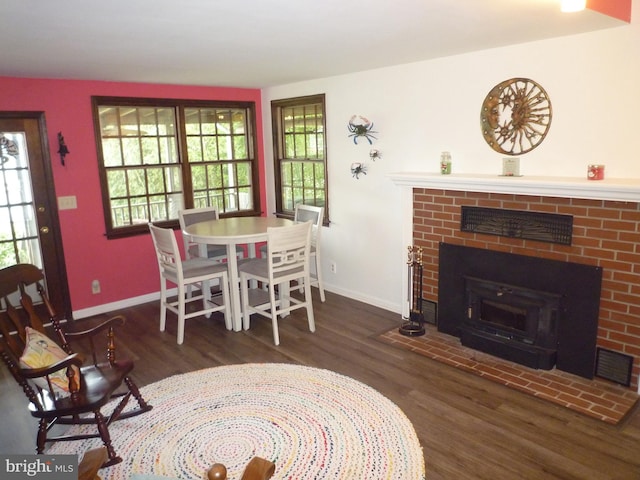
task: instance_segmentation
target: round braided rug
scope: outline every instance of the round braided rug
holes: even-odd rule
[[[110,427],[113,446],[124,462],[100,471],[103,480],[127,480],[132,473],[154,474],[185,479],[204,479],[208,468],[215,462],[223,463],[227,467],[229,480],[240,479],[246,465],[254,455],[276,463],[274,479],[302,480],[307,479],[420,480],[425,478],[424,456],[413,426],[401,410],[392,402],[370,387],[351,378],[327,370],[287,364],[244,364],[217,367],[171,377],[142,388],[142,395],[154,408],[148,413],[113,423]],[[102,445],[99,439],[54,443],[47,454],[82,454],[87,450]],[[73,426],[72,432],[87,431],[87,426]]]

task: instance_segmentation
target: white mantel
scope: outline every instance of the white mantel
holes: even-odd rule
[[[571,177],[556,177],[526,176],[512,177],[483,174],[455,174],[443,175],[439,173],[419,172],[397,172],[388,175],[395,185],[414,188],[423,188],[492,193],[530,195],[553,197],[591,199],[630,202],[640,202],[640,179],[605,178],[604,180],[589,180],[585,178]]]
[[[575,177],[552,177],[530,176],[511,177],[483,174],[453,174],[443,175],[439,173],[419,172],[398,172],[387,175],[395,185],[404,187],[401,197],[402,245],[413,245],[413,189],[418,188],[491,193],[529,195],[553,197],[591,199],[640,203],[640,179],[605,178],[604,180],[591,180]],[[403,305],[403,316],[408,317],[411,303],[411,293],[404,283],[402,296],[406,300]],[[403,251],[402,262],[406,259]]]

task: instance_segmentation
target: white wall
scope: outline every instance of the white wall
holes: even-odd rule
[[[523,175],[584,177],[589,163],[605,163],[607,177],[640,177],[640,0],[634,0],[635,19],[632,24],[601,31],[358,73],[269,88],[263,91],[265,138],[271,139],[270,100],[322,93],[326,93],[329,202],[331,225],[322,232],[325,277],[328,290],[396,312],[402,312],[403,267],[408,243],[402,236],[402,208],[407,201],[401,190],[387,178],[388,173],[404,171],[438,171],[440,151],[448,149],[452,154],[454,173],[501,173],[502,157],[485,143],[480,131],[480,107],[487,93],[499,82],[514,77],[527,77],[539,83],[548,93],[553,107],[553,119],[548,135],[536,149],[522,156],[520,170]],[[353,113],[373,120],[378,139],[372,147],[362,139],[356,146],[348,136],[347,123]],[[350,173],[350,163],[366,160],[369,168],[367,174],[355,180]],[[273,186],[272,145],[267,141],[266,149],[268,185]],[[367,160],[370,148],[380,149],[382,158],[374,162]],[[268,211],[275,211],[274,195],[272,189],[268,194]],[[337,262],[337,274],[329,272],[329,261]]]

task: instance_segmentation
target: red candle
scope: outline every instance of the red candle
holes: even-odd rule
[[[588,165],[588,172],[587,176],[588,180],[603,180],[604,178],[604,174],[605,166],[600,164],[590,164],[592,165]]]

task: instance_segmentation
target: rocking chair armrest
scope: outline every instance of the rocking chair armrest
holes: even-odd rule
[[[120,315],[116,315],[96,326],[86,330],[75,332],[65,331],[65,335],[71,344],[75,340],[80,340],[84,338],[92,337],[101,332],[110,328],[116,327],[120,327],[124,325],[126,321],[124,316]]]
[[[35,368],[23,367],[19,367],[19,374],[26,378],[35,378],[47,376],[62,369],[65,369],[74,364],[79,370],[84,361],[84,357],[79,353],[74,353],[55,363],[46,367]]]

